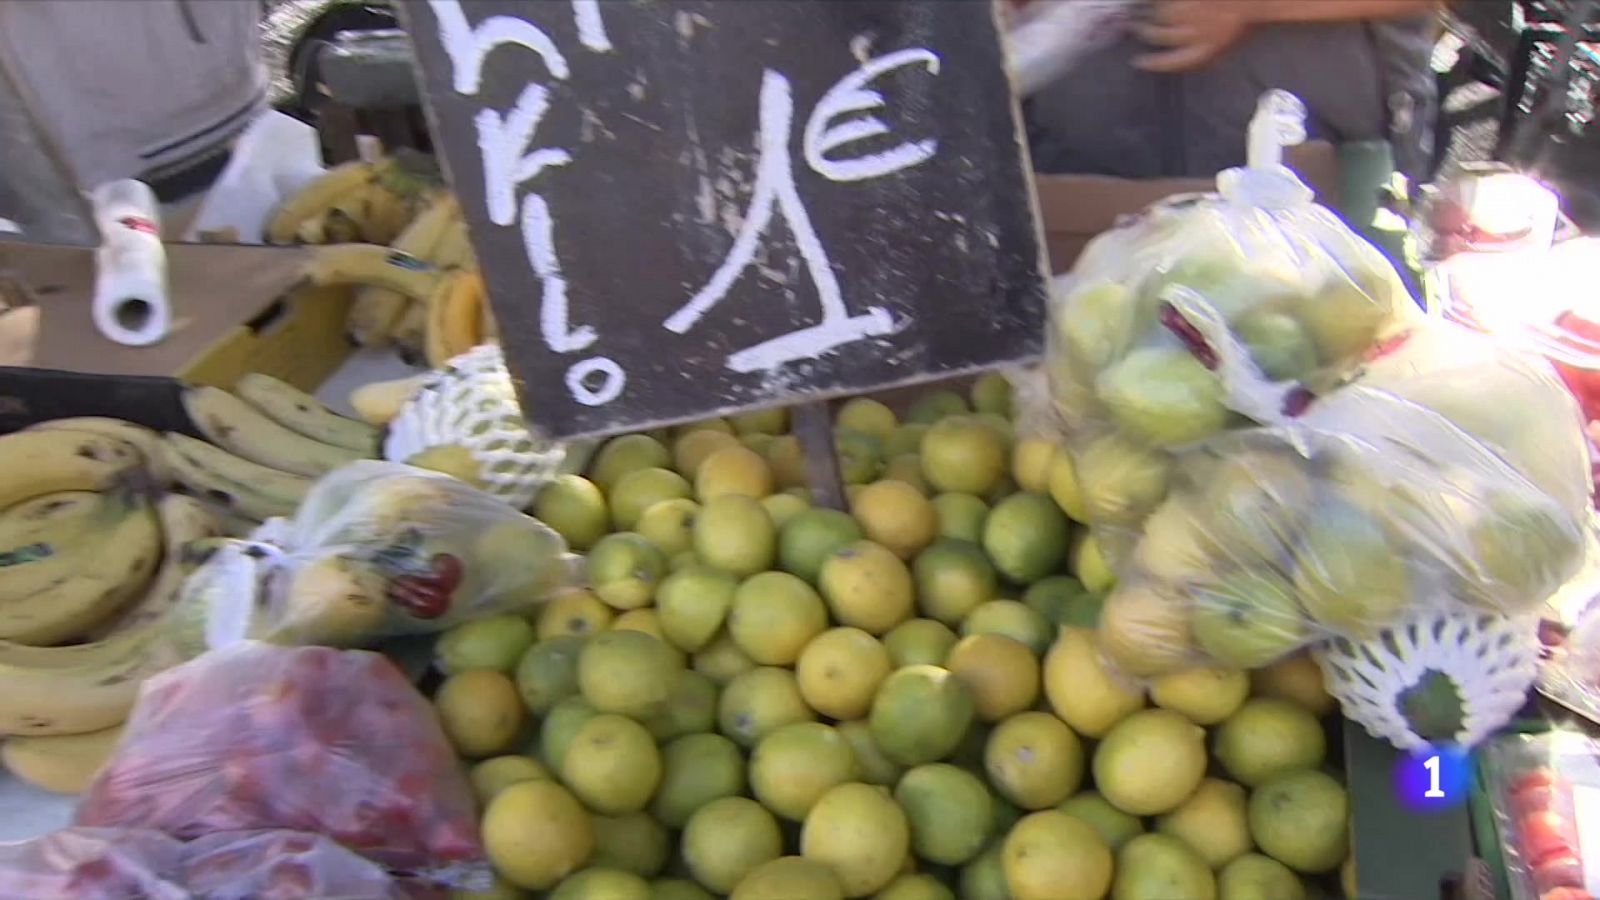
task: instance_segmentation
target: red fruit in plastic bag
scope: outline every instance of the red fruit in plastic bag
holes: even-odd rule
[[[1561,887],[1581,888],[1584,884],[1582,864],[1576,856],[1569,853],[1565,855],[1545,859],[1533,866],[1532,875],[1536,890],[1544,892]]]
[[[152,690],[170,693],[169,683],[202,685],[167,707],[136,706],[115,759],[86,794],[76,819],[80,824],[152,828],[189,839],[220,830],[288,829],[331,837],[394,869],[425,872],[441,860],[431,847],[438,834],[447,834],[453,862],[482,862],[473,797],[428,701],[415,691],[394,665],[376,654],[327,648],[289,648],[247,643],[213,652],[153,679]]]
[[[1524,857],[1536,867],[1546,860],[1558,857],[1571,855],[1574,849],[1570,837],[1572,833],[1570,825],[1564,817],[1556,812],[1545,810],[1527,814],[1520,820],[1518,831]]]
[[[1581,887],[1569,886],[1560,886],[1544,892],[1539,895],[1539,900],[1596,900],[1591,893]]]

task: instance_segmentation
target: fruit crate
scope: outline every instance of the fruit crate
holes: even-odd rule
[[[1341,722],[1345,772],[1351,805],[1352,852],[1356,860],[1358,898],[1413,898],[1417,900],[1444,898],[1470,900],[1484,895],[1462,892],[1463,876],[1475,854],[1467,803],[1437,812],[1419,812],[1405,805],[1398,794],[1395,772],[1407,755],[1349,722]]]

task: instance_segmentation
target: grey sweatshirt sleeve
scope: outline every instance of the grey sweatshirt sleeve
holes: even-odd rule
[[[66,155],[82,187],[119,177],[164,177],[213,154],[241,131],[264,105],[265,79],[259,56],[259,3],[254,0],[73,0],[69,2],[0,1],[0,61],[23,92],[27,103]]]

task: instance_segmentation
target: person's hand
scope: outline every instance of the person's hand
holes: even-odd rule
[[[1155,0],[1148,20],[1134,25],[1137,36],[1158,50],[1136,57],[1133,63],[1137,68],[1152,72],[1171,73],[1199,68],[1222,54],[1248,32],[1252,24],[1251,7],[1257,0]]]

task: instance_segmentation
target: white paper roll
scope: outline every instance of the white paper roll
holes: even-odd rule
[[[102,243],[96,254],[97,277],[92,309],[95,325],[106,338],[128,346],[142,346],[159,342],[171,329],[171,310],[167,292],[165,251],[160,236],[159,205],[151,189],[142,182],[130,179],[104,183],[90,192]]]

